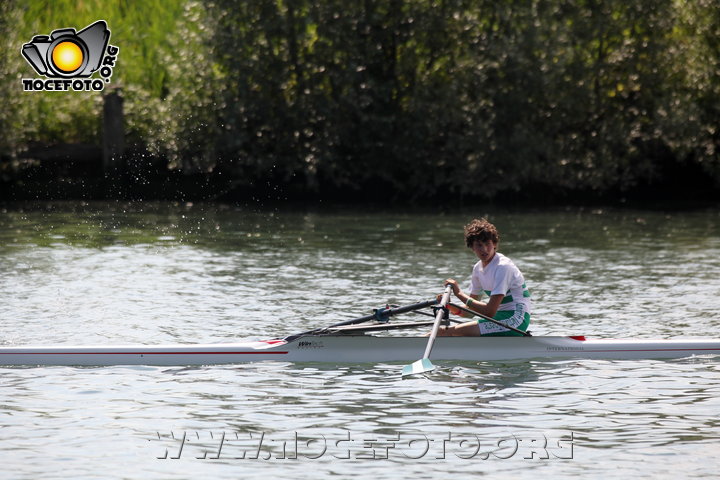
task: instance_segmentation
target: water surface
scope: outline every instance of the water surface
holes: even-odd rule
[[[0,215],[0,344],[56,344],[197,343],[278,337],[364,314],[386,303],[406,304],[434,297],[448,276],[467,282],[474,259],[462,242],[462,225],[474,216],[487,214],[501,231],[501,251],[512,258],[524,273],[535,300],[534,334],[578,334],[606,338],[717,337],[720,315],[720,213],[715,210],[680,212],[594,210],[425,212],[256,210],[219,205],[57,203],[38,205],[5,205]],[[716,356],[667,361],[606,361],[588,360],[440,363],[438,371],[428,377],[400,380],[401,365],[372,362],[353,365],[269,363],[206,367],[0,368],[0,454],[6,478],[185,478],[216,475],[250,478],[340,476],[395,478],[436,478],[450,474],[491,474],[497,477],[534,478],[539,474],[557,477],[605,478],[608,473],[660,478],[715,478],[720,462],[716,454],[720,431],[720,364]]]

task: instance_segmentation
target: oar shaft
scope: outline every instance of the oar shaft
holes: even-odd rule
[[[524,336],[531,336],[531,334],[527,332],[523,331],[511,326],[505,324],[497,320],[465,307],[452,303],[449,304],[449,305],[458,309],[459,310],[472,315],[477,316],[510,330],[523,335]]]
[[[439,327],[445,312],[444,307],[448,304],[450,296],[452,292],[452,287],[449,285],[447,285],[439,306],[440,308],[437,310],[435,320],[427,346],[424,354],[422,359],[428,359],[432,350],[433,346],[439,330]]]
[[[374,320],[372,319],[388,318],[392,316],[424,308],[436,304],[436,300],[430,300],[410,305],[392,308],[380,309],[375,313],[366,316],[344,321],[326,328],[349,325]]]

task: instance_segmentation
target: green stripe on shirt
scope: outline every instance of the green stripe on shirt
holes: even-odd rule
[[[513,295],[509,295],[509,290],[507,294],[506,294],[501,302],[501,304],[505,304],[510,303],[514,301]],[[522,285],[523,291],[523,297],[525,298],[529,298],[532,296],[531,295],[525,283]],[[485,294],[489,297],[491,296],[491,291],[487,290],[483,290]]]

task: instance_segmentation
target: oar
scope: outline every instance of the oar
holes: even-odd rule
[[[428,307],[437,303],[436,299],[405,306],[375,309],[373,314],[357,318],[351,319],[332,325],[325,327],[317,328],[289,336],[284,338],[285,341],[290,341],[305,335],[316,334],[332,328],[366,322],[373,320],[380,322],[387,322],[390,317],[396,315]]]
[[[511,330],[524,336],[532,336],[529,332],[523,331],[511,326],[505,324],[497,320],[470,309],[464,307],[453,303],[449,303],[449,306],[453,306],[459,310],[474,316],[478,316],[482,318],[498,325],[507,329]]]
[[[447,285],[437,311],[430,337],[423,356],[421,359],[409,365],[404,366],[402,372],[403,377],[411,375],[420,374],[432,371],[435,367],[429,359],[430,354],[439,329],[439,327],[444,315],[444,308],[448,303],[452,289],[451,285]]]

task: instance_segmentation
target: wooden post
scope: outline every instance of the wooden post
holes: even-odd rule
[[[124,132],[123,97],[122,99],[119,89],[115,89],[104,96],[103,119],[103,172],[106,178],[120,176],[124,175],[126,168],[123,155],[125,147]]]

